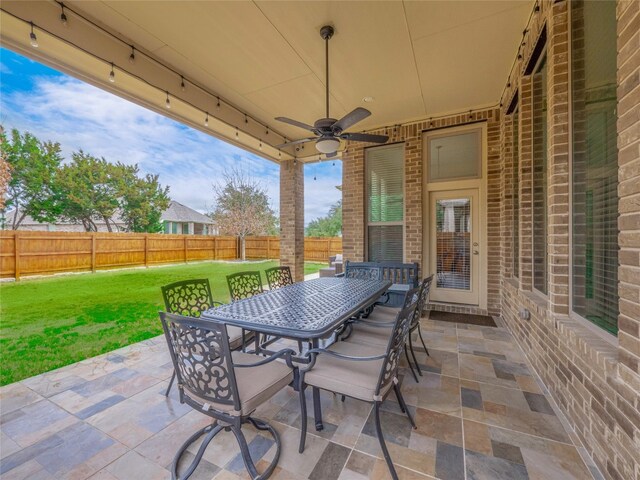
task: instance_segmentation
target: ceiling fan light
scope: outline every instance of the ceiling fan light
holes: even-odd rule
[[[340,145],[340,141],[338,139],[331,137],[326,137],[324,138],[320,138],[316,143],[316,149],[321,153],[327,154],[337,151]]]

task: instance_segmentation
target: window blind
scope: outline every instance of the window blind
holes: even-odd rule
[[[367,233],[368,257],[369,261],[403,261],[404,205],[404,146],[400,144],[366,149],[367,206]]]
[[[572,308],[574,312],[611,333],[618,333],[617,320],[619,311],[617,286],[618,282],[618,173],[616,135],[616,31],[615,2],[587,2],[577,1],[571,3],[572,33],[572,151]]]

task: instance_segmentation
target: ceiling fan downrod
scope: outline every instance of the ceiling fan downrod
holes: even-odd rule
[[[326,118],[330,118],[329,115],[329,41],[332,37],[335,32],[334,28],[330,25],[326,25],[320,29],[320,33],[321,37],[325,40],[325,80],[326,114]]]

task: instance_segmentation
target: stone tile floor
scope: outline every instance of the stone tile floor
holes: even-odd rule
[[[416,351],[424,373],[417,384],[406,370],[402,376],[402,390],[419,427],[413,431],[391,395],[385,402],[382,423],[389,449],[402,479],[602,479],[571,430],[506,329],[439,322],[423,319],[423,330],[430,356],[421,347]],[[170,478],[168,468],[178,447],[189,435],[209,422],[209,418],[179,403],[175,387],[168,399],[163,396],[172,369],[163,337],[159,337],[0,388],[0,477],[4,479],[42,479],[145,480]],[[310,417],[306,451],[301,455],[297,453],[300,418],[297,395],[287,387],[259,409],[254,416],[268,420],[281,433],[282,453],[273,479],[382,479],[390,477],[377,442],[370,405],[349,398],[344,402],[331,394],[322,392],[325,431],[316,432]],[[192,479],[227,479],[248,478],[232,434],[217,435]],[[265,468],[275,451],[272,439],[246,425],[245,434],[258,469]]]

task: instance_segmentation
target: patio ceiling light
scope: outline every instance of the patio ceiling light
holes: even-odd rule
[[[60,19],[64,27],[68,27],[68,20],[64,10],[64,4],[62,3],[60,3],[61,8],[61,12]]]
[[[115,78],[114,65],[115,64],[111,63],[111,70],[109,74],[109,80],[111,83],[115,83]]]
[[[135,62],[135,47],[133,46],[131,46],[131,53],[129,57],[129,63],[134,64]]]
[[[38,47],[38,43],[36,35],[34,31],[34,26],[32,22],[29,24],[31,25],[30,42],[32,47],[36,48]]]
[[[320,152],[325,154],[329,154],[337,151],[338,147],[340,146],[340,142],[337,138],[333,137],[321,137],[316,143],[316,149]]]

